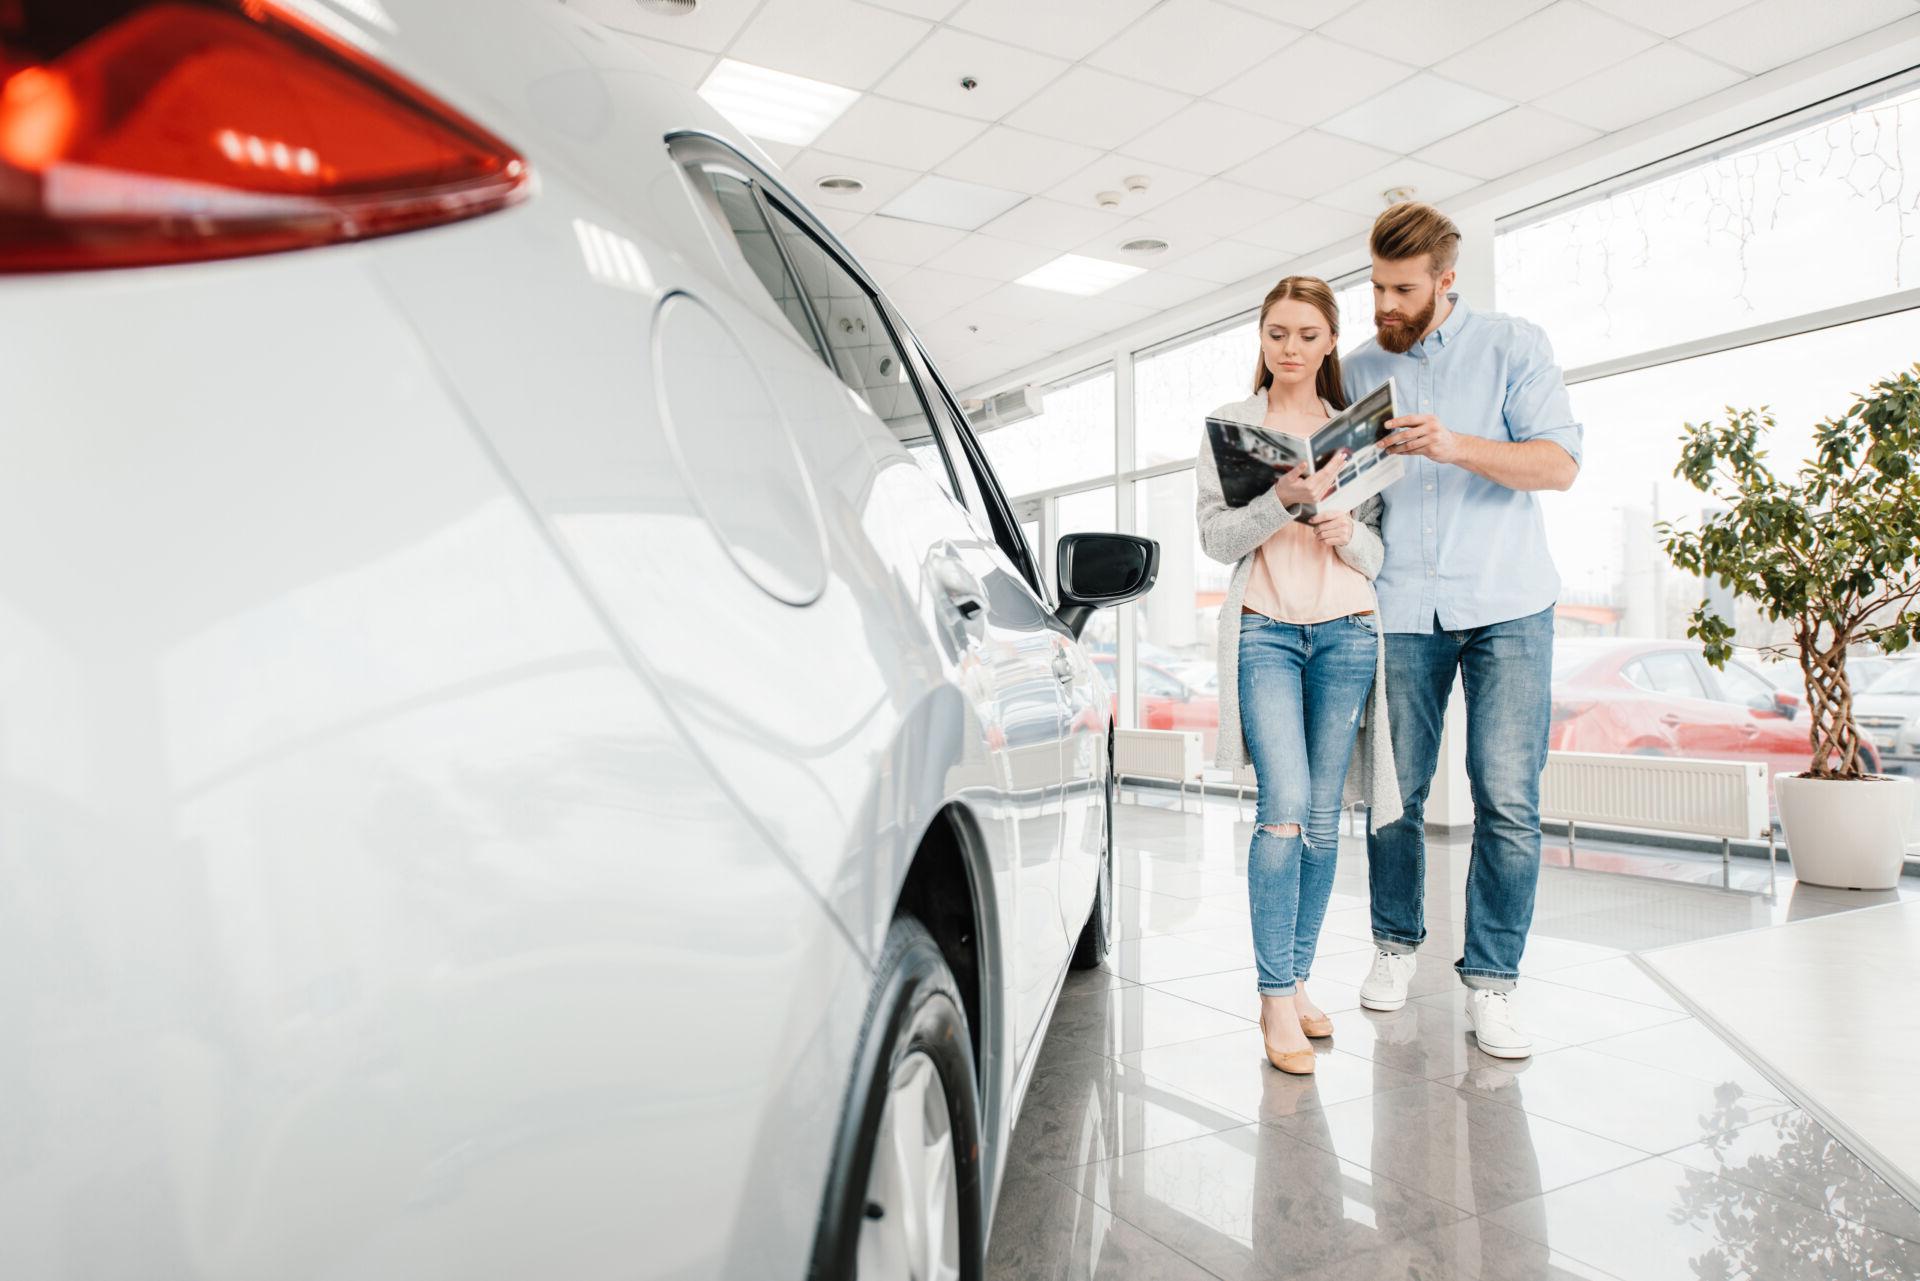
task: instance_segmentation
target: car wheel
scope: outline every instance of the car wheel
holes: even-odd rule
[[[984,1268],[981,1192],[981,1151],[973,1054],[964,1009],[952,974],[936,942],[919,921],[907,915],[893,921],[878,964],[850,1084],[810,1272],[817,1281],[980,1281]]]
[[[1108,745],[1109,767],[1105,784],[1105,841],[1097,880],[1096,895],[1071,959],[1070,966],[1074,971],[1096,968],[1105,958],[1111,946],[1115,930],[1116,898],[1113,884],[1114,838],[1114,821],[1116,813],[1116,786],[1113,768],[1113,741],[1110,736]]]

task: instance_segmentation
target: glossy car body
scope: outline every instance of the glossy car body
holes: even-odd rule
[[[822,324],[875,322],[866,355],[893,344],[895,403],[859,394],[811,342],[797,299],[775,300],[702,177],[760,189],[826,257],[844,252],[721,118],[575,9],[518,0],[300,0],[289,5],[509,141],[530,164],[538,190],[504,212],[355,244],[189,265],[13,277],[0,293],[7,426],[0,451],[0,854],[9,888],[0,907],[0,1276],[770,1278],[805,1275],[876,950],[910,885],[947,903],[964,926],[944,941],[969,1000],[990,1211],[1009,1126],[1106,857],[1109,692],[1044,589],[967,425],[895,312],[851,295],[811,300]]]
[[[1903,659],[1889,664],[1878,679],[1855,691],[1853,702],[1856,723],[1879,752],[1883,768],[1889,772],[1905,774],[1920,774],[1920,661]]]

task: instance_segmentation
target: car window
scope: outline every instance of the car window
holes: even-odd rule
[[[964,504],[946,455],[908,361],[876,299],[865,286],[778,205],[769,201],[766,209],[824,335],[831,365],[854,395],[878,417],[929,475],[933,476],[954,502]]]
[[[1708,697],[1688,654],[1683,651],[1661,651],[1645,655],[1623,670],[1630,682],[1648,691],[1674,697],[1704,699]]]
[[[1775,693],[1775,688],[1757,674],[1737,662],[1729,662],[1716,676],[1724,701],[1745,705],[1750,705],[1759,700],[1771,701]]]
[[[696,169],[697,177],[706,182],[743,258],[766,289],[802,343],[824,359],[826,355],[798,285],[789,271],[749,182],[740,176],[709,165]]]
[[[1894,694],[1905,694],[1920,693],[1920,661],[1898,661],[1864,692]]]

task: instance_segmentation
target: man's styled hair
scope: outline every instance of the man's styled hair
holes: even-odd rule
[[[1452,268],[1457,261],[1460,241],[1460,231],[1453,221],[1431,205],[1409,201],[1392,205],[1375,220],[1370,238],[1370,250],[1374,256],[1391,261],[1402,261],[1430,254],[1434,274],[1438,275]]]

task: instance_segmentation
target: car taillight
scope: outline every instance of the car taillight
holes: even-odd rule
[[[272,0],[0,0],[0,272],[66,270],[196,261],[322,245],[435,225],[498,209],[524,196],[530,183],[526,163],[500,140],[333,36]]]

